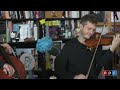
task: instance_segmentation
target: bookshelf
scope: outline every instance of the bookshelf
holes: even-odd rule
[[[64,43],[68,41],[72,38],[75,37],[75,33],[73,32],[76,30],[74,29],[79,27],[79,21],[82,16],[88,13],[90,13],[90,11],[53,11],[34,11],[1,11],[0,18],[1,16],[0,21],[4,21],[6,26],[6,30],[8,31],[8,30],[10,31],[6,33],[7,37],[6,35],[7,40],[6,42],[10,44],[14,49],[19,48],[35,48],[36,43],[37,39],[43,38],[42,37],[45,35],[46,31],[46,26],[48,27],[48,31],[52,31],[48,33],[52,34],[51,35],[51,39],[52,37],[53,41],[57,41],[61,40]],[[16,41],[15,42],[11,41],[10,33],[13,31],[13,25],[15,24],[19,24],[17,25],[24,24],[22,25],[29,24],[30,24],[30,30],[33,30],[34,26],[34,23],[37,27],[37,35],[38,35],[36,40],[31,41],[27,42],[26,42],[23,40],[22,42]],[[45,54],[38,52],[38,65],[39,69],[37,70],[33,70],[38,76],[39,74],[38,78],[46,78],[45,59]],[[111,22],[111,12],[109,11],[105,11],[106,13],[107,22],[106,23],[102,21],[98,22],[97,26],[102,27],[105,23],[109,28],[110,31],[111,29],[111,28],[114,24],[115,23]],[[40,25],[39,21],[43,19],[45,19],[45,25]],[[117,22],[116,25],[120,26],[120,22]],[[53,32],[57,31],[57,35]],[[31,36],[34,37],[34,36],[33,32]],[[55,14],[53,16],[49,13]],[[48,13],[48,15],[45,14]],[[24,31],[23,33],[25,33]],[[67,30],[69,31],[66,31]]]

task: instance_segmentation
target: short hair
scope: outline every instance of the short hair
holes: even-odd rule
[[[84,25],[88,22],[95,24],[97,24],[97,15],[95,14],[87,14],[83,16],[80,21],[81,24]]]

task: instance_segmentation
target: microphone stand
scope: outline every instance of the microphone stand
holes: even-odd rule
[[[114,33],[116,33],[117,32],[116,27],[116,20],[120,20],[119,19],[117,15],[117,12],[115,11],[113,11],[114,21]],[[113,66],[114,68],[117,63],[116,60],[116,55],[114,55]],[[113,76],[113,79],[115,79],[115,76]]]
[[[117,14],[117,12],[115,11],[113,11],[114,21],[114,33],[116,32],[115,28],[116,30],[115,25],[116,24],[115,20],[119,20]]]

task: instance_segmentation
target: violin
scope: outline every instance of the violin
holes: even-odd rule
[[[103,34],[100,40],[99,45],[111,45],[113,38],[113,36],[116,34],[112,32],[108,32],[110,33],[106,33],[104,36]],[[94,36],[89,39],[85,41],[87,42],[85,42],[87,47],[90,48],[95,48],[98,43],[100,35],[101,34],[97,32],[93,35]]]
[[[97,32],[93,35],[94,36],[89,39],[85,41],[86,46],[89,48],[95,48],[95,50],[93,54],[91,62],[87,72],[86,77],[88,78],[92,65],[95,58],[96,53],[99,45],[111,45],[112,44],[113,36],[117,34],[112,32],[107,33],[104,35],[102,35],[103,29],[105,26],[105,23],[103,28],[102,27],[102,32],[101,33],[97,33]]]
[[[96,32],[90,39],[86,40],[86,42],[85,43],[88,48],[95,48],[95,49],[91,62],[87,73],[86,76],[88,78],[92,65],[97,51],[99,45],[110,45],[112,43],[113,37],[115,34],[116,33],[111,32],[104,34],[106,35],[101,35],[101,33]],[[104,25],[104,27],[105,27],[105,26]],[[103,30],[102,29],[102,31],[103,31]]]

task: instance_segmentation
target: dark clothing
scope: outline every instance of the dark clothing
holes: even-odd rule
[[[3,66],[5,63],[4,62],[0,60],[0,68],[3,68]],[[0,54],[1,56],[1,51]]]
[[[86,75],[88,71],[88,69],[90,65],[94,51],[94,50],[92,51],[86,47],[87,46],[79,42],[77,38],[76,38],[72,39],[73,40],[67,42],[64,46],[62,50],[60,55],[56,57],[55,62],[55,72],[58,78],[61,79],[72,79],[76,76],[74,75],[82,74]],[[102,50],[102,46],[99,46],[98,50],[97,48],[97,52],[91,68],[90,73],[88,77],[88,79],[97,79],[98,77],[97,66],[100,67],[107,65],[105,64],[111,65],[112,63],[113,57],[114,59],[114,55],[110,50],[104,51]]]
[[[0,61],[0,68],[3,68],[4,62]]]

